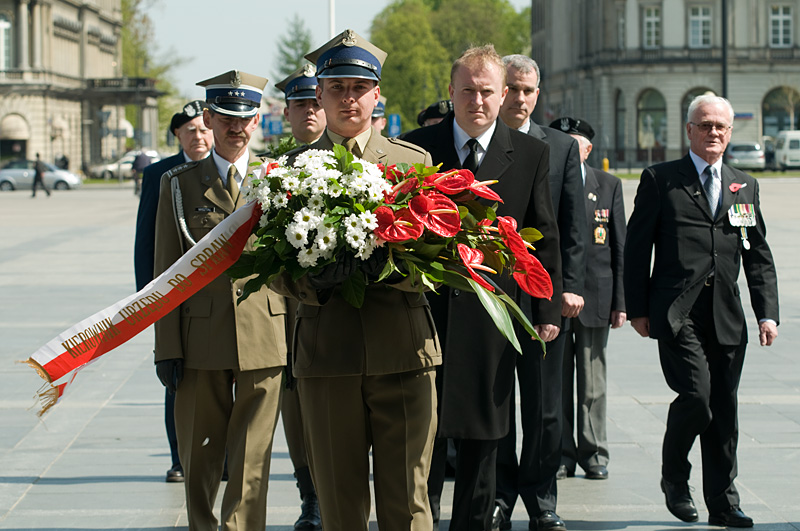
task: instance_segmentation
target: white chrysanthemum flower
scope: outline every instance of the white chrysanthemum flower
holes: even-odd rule
[[[267,212],[265,211],[264,211],[259,219],[259,227],[263,228],[267,226],[269,222],[270,218]]]
[[[309,228],[315,228],[322,223],[323,219],[321,212],[307,207],[304,207],[296,212],[293,217],[294,222],[304,224]]]
[[[361,249],[355,256],[363,261],[368,259],[374,251],[378,244],[378,240],[374,233],[368,233],[363,243],[363,247]]]
[[[367,211],[358,215],[361,226],[371,231],[375,229],[378,225],[377,218],[373,212]]]
[[[338,181],[329,180],[327,183],[328,188],[326,196],[327,195],[332,198],[336,198],[339,197],[345,193],[345,190],[340,182]]]
[[[326,178],[318,176],[313,176],[306,179],[304,184],[311,195],[324,195],[328,193],[329,186],[328,185],[328,181]]]
[[[300,180],[296,174],[288,173],[281,178],[281,185],[284,190],[291,192],[295,192],[299,190],[300,186]]]
[[[306,268],[314,267],[317,263],[319,259],[320,255],[319,249],[314,246],[310,246],[310,247],[303,249],[299,252],[297,257],[298,263],[301,267]]]
[[[289,199],[286,193],[282,191],[275,193],[270,196],[270,201],[274,208],[277,209],[284,208],[288,206]]]
[[[270,191],[268,187],[260,187],[254,191],[254,199],[256,199],[264,212],[268,211],[271,207],[272,202],[270,198]]]
[[[351,214],[344,219],[343,223],[345,227],[348,232],[352,230],[363,231],[364,227],[363,223],[359,215],[355,214]]]
[[[307,207],[321,212],[325,205],[323,196],[318,195],[312,195],[308,200]]]
[[[288,224],[285,233],[288,242],[294,247],[299,249],[306,246],[308,242],[309,225],[305,223],[292,222]]]
[[[330,225],[326,226],[317,227],[317,234],[315,238],[314,243],[321,251],[333,251],[338,241],[338,240],[335,228]]]
[[[355,250],[360,251],[364,248],[365,242],[367,238],[367,233],[363,230],[353,229],[352,231],[348,226],[348,230],[346,231],[345,238],[348,244]]]

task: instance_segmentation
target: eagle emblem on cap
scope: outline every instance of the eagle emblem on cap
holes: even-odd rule
[[[196,115],[196,111],[194,105],[191,103],[185,106],[183,110],[184,114],[189,117],[192,118]]]
[[[354,33],[352,29],[347,29],[344,33],[343,39],[342,40],[342,44],[349,47],[357,45],[357,40]]]
[[[569,123],[569,119],[565,117],[561,119],[560,124],[560,129],[565,132],[569,131],[570,127]]]
[[[302,75],[306,77],[314,77],[316,73],[316,68],[314,65],[310,64],[306,64],[304,67]]]
[[[449,109],[449,104],[447,100],[443,100],[439,102],[438,107],[439,112],[444,115],[448,113]]]
[[[240,86],[242,84],[242,80],[240,72],[238,70],[234,70],[231,79],[230,83],[232,87],[236,88]]]

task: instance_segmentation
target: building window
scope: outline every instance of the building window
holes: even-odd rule
[[[711,8],[708,6],[694,6],[689,8],[689,48],[707,48],[711,47]]]
[[[624,50],[626,47],[626,36],[625,34],[626,28],[624,8],[618,8],[617,11],[616,25],[617,29],[617,48],[620,50]]]
[[[792,8],[788,5],[774,5],[770,7],[770,46],[775,48],[792,47],[792,25]]]
[[[660,7],[645,7],[643,14],[643,47],[646,49],[655,49],[661,47],[661,13]]]
[[[647,89],[641,95],[637,103],[637,143],[639,150],[637,160],[650,162],[664,160],[665,149],[667,141],[666,101],[661,93],[653,89]]]
[[[10,70],[12,63],[12,50],[11,46],[12,40],[12,26],[7,16],[3,14],[0,14],[0,71]]]

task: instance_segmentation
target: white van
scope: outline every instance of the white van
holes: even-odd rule
[[[796,167],[800,168],[800,130],[792,130],[790,131],[780,131],[776,137],[775,152],[775,164],[778,169],[784,171],[788,168]]]

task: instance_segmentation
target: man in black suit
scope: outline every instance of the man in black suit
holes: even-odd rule
[[[585,269],[586,223],[578,144],[569,135],[548,127],[541,127],[532,120],[531,115],[538,101],[540,76],[538,65],[529,56],[511,55],[503,58],[507,73],[508,94],[500,111],[500,117],[506,125],[545,142],[550,146],[549,179],[553,206],[559,227],[563,285],[561,334],[547,345],[547,355],[525,356],[517,358],[517,373],[520,384],[520,402],[522,425],[522,451],[517,461],[515,414],[512,400],[511,429],[498,448],[497,505],[493,526],[503,530],[511,528],[510,520],[517,497],[521,496],[530,517],[532,529],[565,530],[566,526],[556,513],[557,492],[556,477],[560,465],[562,409],[562,360],[570,319],[576,317],[584,306],[583,294]]]
[[[506,93],[504,64],[492,45],[469,49],[452,65],[449,90],[454,109],[441,123],[409,132],[405,139],[426,149],[443,169],[470,167],[480,180],[498,179],[493,189],[506,201],[498,206],[498,214],[515,217],[520,227],[536,227],[545,237],[536,243],[536,255],[551,275],[554,287],[553,301],[532,298],[520,292],[512,280],[501,279],[497,282],[525,308],[539,335],[547,342],[558,334],[561,310],[561,273],[558,233],[548,182],[548,148],[545,143],[512,130],[497,118]],[[490,526],[494,507],[497,442],[508,432],[516,351],[496,329],[475,295],[441,288],[438,296],[429,296],[432,311],[444,354],[442,369],[437,376],[437,389],[439,393],[439,424],[429,485],[434,520],[438,523],[439,503],[444,477],[445,439],[456,439],[457,459],[451,530],[485,530]],[[538,343],[525,337],[522,342],[526,356],[542,356]]]
[[[585,306],[578,316],[571,319],[565,345],[562,402],[563,419],[561,464],[558,478],[574,475],[577,464],[582,467],[587,479],[607,479],[609,455],[606,425],[606,352],[610,328],[620,328],[626,320],[623,284],[623,260],[626,224],[621,180],[613,175],[587,165],[586,161],[593,148],[594,129],[586,121],[565,117],[551,122],[550,127],[569,134],[579,143],[586,210],[588,239],[584,295]],[[577,395],[577,416],[573,401],[573,390]]]
[[[738,437],[737,394],[747,342],[747,331],[737,283],[740,267],[744,269],[762,346],[770,346],[776,337],[779,315],[776,267],[765,237],[766,229],[760,208],[758,180],[721,162],[730,138],[734,113],[727,99],[703,94],[690,102],[686,128],[691,150],[685,158],[648,167],[642,174],[630,220],[625,251],[624,282],[628,315],[635,330],[644,337],[657,339],[662,370],[669,387],[679,395],[670,406],[663,444],[661,485],[669,511],[682,521],[695,521],[699,518],[688,485],[691,467],[687,455],[699,435],[702,453],[704,499],[709,512],[709,524],[733,527],[751,527],[754,523],[739,508],[739,496],[733,482],[737,474],[736,452]],[[651,253],[655,249],[655,260],[651,274]]]
[[[180,112],[173,115],[169,129],[177,138],[181,146],[181,152],[148,166],[143,171],[142,187],[137,217],[134,250],[136,289],[140,290],[150,282],[153,278],[155,231],[155,221],[158,202],[161,176],[167,171],[180,164],[194,160],[199,160],[209,155],[213,142],[213,132],[203,124],[203,109],[207,108],[207,104],[199,99],[186,104]],[[166,482],[183,482],[184,478],[183,471],[178,454],[174,420],[174,394],[167,389],[165,399],[165,424],[171,451],[172,465],[166,475]]]

